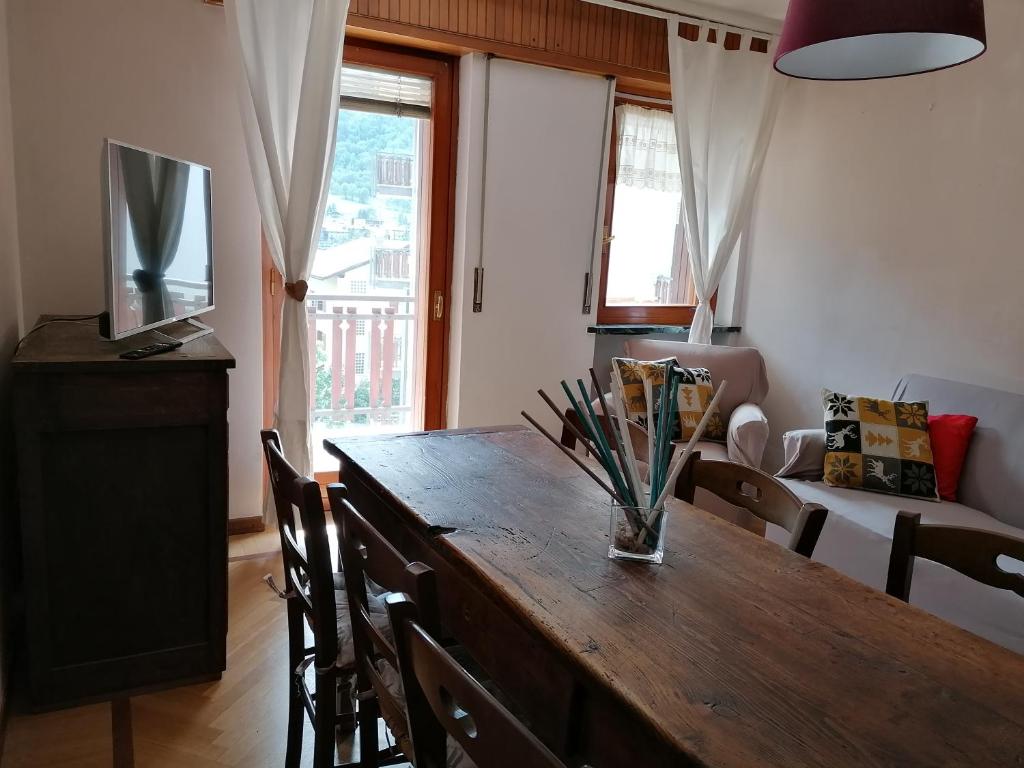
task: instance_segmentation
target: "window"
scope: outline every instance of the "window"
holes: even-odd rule
[[[356,375],[363,375],[366,371],[366,352],[356,352],[355,356],[354,367]]]
[[[641,106],[621,100],[614,113],[615,139],[613,143],[606,209],[606,237],[603,251],[598,322],[613,324],[687,324],[692,321],[695,302],[682,228],[680,224],[681,183],[672,114],[668,109]]]

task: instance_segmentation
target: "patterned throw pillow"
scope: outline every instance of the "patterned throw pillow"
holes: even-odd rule
[[[890,494],[915,497],[938,501],[936,477],[928,428],[928,404],[924,402],[893,402],[871,398],[850,396],[822,389],[826,435],[826,453],[824,467],[825,484],[836,487],[857,488]]]
[[[665,379],[666,364],[675,364],[675,359],[671,358],[655,361],[640,361],[628,358],[613,358],[612,363],[617,369],[622,383],[626,406],[626,414],[628,419],[647,428],[647,401],[644,382],[650,379],[654,401],[654,413],[657,414],[661,396],[661,389]]]
[[[655,361],[641,361],[625,358],[613,358],[613,363],[616,367],[622,380],[627,407],[627,418],[647,428],[647,404],[644,382],[648,377],[651,381],[655,416],[659,410],[667,362],[676,365],[676,360],[671,358]],[[675,366],[681,377],[678,393],[678,404],[679,418],[674,439],[687,441],[691,438],[713,395],[710,371],[702,368],[681,369]],[[726,428],[716,406],[716,411],[710,418],[703,438],[712,441],[726,441]]]
[[[710,371],[704,368],[681,368],[681,381],[678,393],[678,403],[681,427],[680,440],[689,441],[707,409],[714,394]],[[709,418],[702,440],[723,442],[726,440],[726,428],[716,405],[715,410]]]

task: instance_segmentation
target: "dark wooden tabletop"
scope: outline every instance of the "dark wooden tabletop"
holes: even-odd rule
[[[1024,658],[690,506],[679,504],[669,515],[665,561],[660,567],[608,561],[608,500],[596,485],[538,434],[516,427],[327,441],[326,448],[376,486],[376,492],[405,511],[407,524],[432,539],[441,556],[472,576],[475,584],[513,609],[567,659],[655,729],[693,763],[714,766],[829,766],[1024,766]]]
[[[235,367],[235,359],[213,334],[191,341],[173,351],[139,360],[125,360],[118,357],[121,353],[167,340],[154,332],[148,331],[115,342],[100,337],[98,319],[72,320],[52,315],[43,315],[37,321],[35,329],[26,335],[13,358],[12,363],[16,373],[37,372],[52,373],[66,371],[78,372],[127,370],[141,373],[148,369],[171,370],[222,370]],[[162,333],[176,338],[185,336],[196,329],[184,322],[170,324],[160,329]]]

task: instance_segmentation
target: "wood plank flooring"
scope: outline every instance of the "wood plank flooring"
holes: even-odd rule
[[[265,532],[231,537],[229,559],[229,620],[227,669],[220,681],[172,689],[128,699],[38,715],[20,715],[13,711],[8,722],[0,764],[5,768],[223,768],[227,766],[279,767],[284,765],[287,691],[287,637],[284,605],[267,588],[261,577],[272,572],[278,583],[283,583],[276,529]],[[306,723],[302,765],[311,765],[312,731]]]

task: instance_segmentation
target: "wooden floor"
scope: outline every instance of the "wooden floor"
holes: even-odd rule
[[[220,681],[41,715],[20,715],[13,711],[8,721],[0,764],[5,768],[94,768],[217,768],[231,766],[278,768],[284,764],[287,681],[287,640],[284,604],[270,592],[261,579],[269,571],[280,585],[282,579],[277,531],[231,537],[229,557],[229,620],[227,670]],[[312,731],[307,723],[302,765],[311,765]]]

